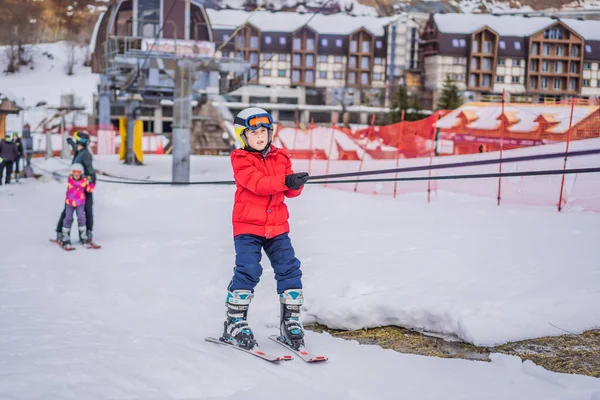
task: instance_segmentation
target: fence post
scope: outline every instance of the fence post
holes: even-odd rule
[[[499,174],[503,173],[502,172],[502,168],[503,146],[503,142],[505,130],[505,122],[506,118],[505,113],[505,92],[504,88],[502,94],[501,113],[501,117],[500,140],[500,153]],[[498,207],[501,201],[501,176],[499,176],[498,179],[497,202]]]
[[[295,121],[295,131],[294,136],[292,149],[295,151],[296,149],[297,138],[298,132],[298,127],[299,123],[297,118]]]
[[[275,123],[274,125],[275,125],[272,138],[272,143],[274,143],[277,136],[277,134],[279,130],[279,123]],[[283,143],[282,144],[283,146]]]
[[[371,124],[368,129],[366,139],[367,137],[367,142],[368,142],[375,120],[375,114],[372,114]],[[366,145],[364,150],[363,148],[363,154],[360,161],[359,168],[358,172],[361,172],[363,164],[364,159],[366,154]],[[359,177],[357,177],[357,182],[355,183],[354,192],[358,191],[357,190]]]
[[[399,166],[400,152],[400,142],[403,142],[403,131],[405,114],[405,110],[402,110],[401,114],[400,129],[399,135],[396,144],[397,149],[396,164],[396,168],[397,170]],[[394,187],[393,196],[394,200],[396,198],[397,190],[397,186],[398,182],[394,180]],[[397,171],[395,174],[395,179],[397,179],[398,175]]]
[[[309,176],[311,173],[312,164],[312,160],[314,157],[313,140],[314,122],[314,118],[313,118],[309,127],[309,161],[308,170]]]
[[[432,136],[432,147],[430,153],[430,157],[429,164],[430,168],[432,165],[432,162],[435,150],[437,133],[437,121],[439,117],[439,114],[435,113],[436,116],[433,123]],[[431,171],[432,171],[431,167],[428,171],[428,186],[427,190],[428,196],[428,203],[430,203],[431,183]]]
[[[566,168],[569,147],[572,131],[572,125],[574,109],[575,101],[575,97],[573,97],[572,100],[569,126],[567,140],[563,168],[564,172]],[[558,206],[558,211],[560,212],[562,208],[563,196],[564,185],[565,179],[565,175],[563,172],[561,180],[560,192]]]
[[[332,127],[330,127],[331,134],[330,141],[329,151],[327,155],[327,159],[325,175],[328,175],[329,171],[330,161],[331,161],[333,145],[334,141],[335,132],[332,125]],[[325,183],[324,187],[326,187],[328,183]]]

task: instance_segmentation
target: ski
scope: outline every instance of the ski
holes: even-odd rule
[[[101,247],[102,246],[92,242],[87,242],[89,243],[84,243],[83,246],[88,249],[100,249]]]
[[[324,356],[316,356],[309,353],[303,345],[299,350],[296,350],[281,339],[279,335],[270,335],[269,338],[270,339],[285,347],[297,355],[306,362],[311,363],[320,362],[324,362],[328,360],[328,358]]]
[[[56,244],[64,250],[67,251],[71,251],[76,250],[76,248],[72,246],[64,246],[58,241],[54,239],[49,239],[50,241],[51,242]]]
[[[219,344],[234,348],[236,349],[255,356],[272,363],[277,363],[281,361],[286,361],[293,360],[293,357],[289,355],[279,356],[268,354],[260,350],[258,346],[254,346],[253,349],[249,350],[221,340],[217,338],[210,337],[206,337],[205,340],[210,342]]]

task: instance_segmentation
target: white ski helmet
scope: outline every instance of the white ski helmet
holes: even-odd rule
[[[79,172],[84,173],[84,170],[83,166],[79,163],[73,163],[71,166],[71,172],[76,171],[81,171]]]
[[[273,118],[266,110],[256,107],[250,107],[239,112],[234,119],[234,128],[236,135],[242,144],[242,148],[248,147],[247,139],[244,133],[245,133],[246,129],[254,130],[262,126],[268,129],[269,134],[268,143],[271,144],[273,137]]]

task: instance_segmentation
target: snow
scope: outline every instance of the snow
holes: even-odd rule
[[[450,0],[450,4],[458,8],[461,13],[480,13],[483,9],[490,13],[511,12],[537,12],[529,6],[523,6],[520,1],[507,1],[485,0]],[[542,7],[539,4],[537,10],[545,12],[570,10],[575,11],[582,10],[596,10],[600,9],[600,1],[596,0],[576,0],[567,4],[561,4],[559,8],[553,7]]]
[[[339,155],[338,148],[345,151],[354,152],[361,158],[364,152],[361,147],[357,145],[355,141],[345,133],[339,130],[323,127],[317,127],[308,131],[309,132],[294,128],[284,127],[277,130],[276,139],[285,145],[285,149],[302,150],[317,149],[322,151],[331,159],[338,159]],[[332,141],[332,134],[333,136],[333,144]]]
[[[435,14],[434,19],[440,32],[451,34],[470,33],[477,31],[486,26],[498,33],[501,36],[529,36],[551,25],[555,24],[558,20],[547,17],[529,17],[508,15],[496,16],[489,14],[454,13],[450,14]],[[600,30],[600,21],[590,20],[580,21],[572,19],[559,19],[587,40],[599,40]]]
[[[285,7],[296,7],[298,12],[306,8],[304,7],[320,8],[326,5],[327,8],[332,7],[337,3],[343,11],[352,7],[350,14],[360,16],[377,16],[378,14],[376,8],[368,5],[363,4],[359,1],[355,0],[309,0],[301,2],[294,0],[267,0],[262,6],[263,9],[267,9],[280,10]],[[225,0],[220,2],[222,6],[231,9],[243,10],[248,4],[245,0]],[[198,0],[192,0],[197,3],[201,2]]]
[[[548,130],[553,133],[567,133],[569,127],[571,110],[571,105],[567,104],[561,105],[505,105],[505,113],[514,115],[518,121],[516,124],[510,126],[507,130],[513,132],[530,132],[537,129],[538,123],[534,120],[543,114],[552,116],[558,123]],[[477,118],[467,126],[474,129],[491,130],[498,129],[500,126],[499,118],[502,113],[501,105],[492,103],[467,103],[459,107],[440,119],[437,123],[438,128],[450,129],[456,126],[460,120],[458,116],[464,111],[476,113]],[[598,106],[578,106],[574,106],[572,124],[575,126],[600,109]]]
[[[593,21],[585,20],[587,21],[573,20],[563,20],[566,25],[570,27],[582,36],[587,40],[600,40],[600,21]]]
[[[39,101],[45,101],[49,107],[56,107],[60,105],[60,99],[62,94],[75,94],[75,105],[81,105],[86,108],[85,112],[76,114],[77,122],[87,125],[87,114],[91,113],[93,108],[93,94],[97,91],[98,75],[91,73],[91,68],[82,66],[87,46],[76,48],[76,65],[72,76],[66,75],[64,67],[67,59],[67,46],[65,41],[51,44],[39,44],[30,49],[34,62],[34,70],[24,67],[16,74],[0,74],[0,88],[3,93],[10,93],[12,99],[27,107],[34,107]],[[42,108],[32,108],[25,111],[25,123],[29,123],[33,130],[38,130],[37,126],[45,117],[53,115],[55,111]],[[7,119],[7,130],[21,130],[21,115],[9,115]],[[0,47],[0,64],[4,65],[4,47]],[[73,114],[67,119],[67,123],[71,124]],[[52,59],[43,53],[48,53],[52,55]]]
[[[211,22],[213,29],[232,29],[247,22],[255,26],[263,32],[294,32],[307,24],[311,28],[321,34],[330,34],[347,35],[363,27],[368,30],[376,36],[381,36],[385,34],[384,27],[397,17],[378,17],[366,16],[356,17],[340,13],[328,15],[309,13],[305,14],[290,12],[281,12],[257,11],[253,13],[237,10],[222,10],[206,9],[207,13]]]
[[[4,228],[0,236],[3,247],[0,275],[0,397],[13,400],[43,398],[239,399],[269,399],[285,393],[285,398],[378,399],[599,399],[600,379],[553,373],[515,357],[493,354],[491,363],[407,355],[311,332],[306,335],[310,347],[331,357],[326,364],[312,366],[297,360],[277,366],[204,341],[203,337],[219,335],[223,325],[225,288],[231,276],[234,257],[230,223],[234,189],[230,186],[132,186],[99,182],[95,195],[96,237],[103,250],[64,252],[49,243],[67,184],[48,178],[10,186],[11,197],[0,191],[0,219]],[[423,192],[394,199],[308,186],[300,198],[289,200],[292,240],[303,267],[305,294],[304,323],[317,321],[333,327],[348,328],[393,324],[455,334],[480,345],[562,332],[553,325],[572,332],[599,326],[599,303],[600,215],[572,210],[560,214],[553,208],[501,205],[478,198],[441,193],[428,205]],[[265,270],[250,311],[250,320],[264,351],[280,352],[280,348],[265,337],[276,332],[279,307],[271,272],[265,257]],[[96,168],[116,175],[161,180],[170,178],[170,156],[145,156],[145,166],[123,166],[115,156],[96,156]],[[228,157],[192,157],[192,180],[232,179]],[[69,162],[34,160],[37,171],[65,171]]]

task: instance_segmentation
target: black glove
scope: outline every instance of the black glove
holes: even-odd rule
[[[296,173],[288,175],[285,178],[285,184],[289,189],[296,190],[300,189],[308,180],[309,178],[309,174],[305,172],[301,172],[303,173]]]
[[[74,142],[73,138],[69,137],[66,140],[67,143],[71,145],[75,144],[74,143]]]

